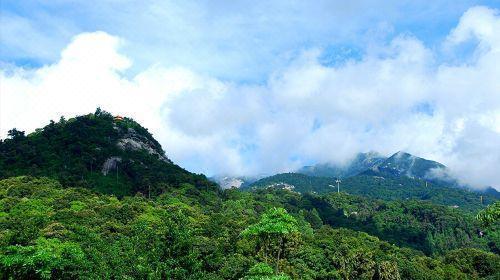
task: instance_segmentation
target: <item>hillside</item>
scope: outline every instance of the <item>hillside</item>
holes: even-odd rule
[[[10,131],[8,138],[0,142],[0,178],[22,175],[45,176],[57,179],[64,185],[90,188],[105,193],[119,195],[132,195],[138,192],[148,196],[153,196],[161,193],[170,188],[175,188],[185,183],[194,185],[198,188],[216,190],[216,185],[207,180],[205,176],[193,174],[174,164],[167,157],[161,146],[146,129],[131,119],[127,118],[115,118],[110,114],[99,109],[95,113],[77,117],[67,120],[62,119],[57,123],[52,121],[46,126],[28,135],[14,129]]]
[[[393,201],[385,201],[342,193],[332,193],[323,195],[311,194],[300,194],[281,189],[256,190],[256,196],[265,199],[276,199],[292,212],[297,212],[308,210],[305,215],[306,219],[314,226],[322,223],[337,227],[342,227],[365,232],[399,246],[413,248],[430,255],[441,254],[453,248],[470,247],[470,246],[484,249],[488,248],[499,253],[500,236],[495,232],[485,238],[478,237],[476,230],[481,227],[472,214],[459,209],[437,205],[429,202],[415,200]]]
[[[387,177],[359,175],[343,179],[340,185],[341,192],[378,199],[387,200],[398,200],[415,199],[427,201],[442,205],[461,208],[470,211],[476,211],[497,200],[495,196],[454,187],[454,186],[449,187],[444,184],[429,182],[422,180],[404,176],[400,177]],[[323,177],[316,177],[295,173],[283,173],[261,179],[244,188],[245,189],[276,188],[288,189],[300,193],[313,193],[322,194],[326,193],[337,192],[337,184],[335,178]],[[483,200],[481,204],[481,195]]]
[[[224,191],[222,198],[211,193],[208,204],[201,204],[188,196],[189,190],[171,189],[159,196],[149,199],[139,196],[118,198],[81,188],[64,187],[57,180],[22,176],[0,180],[0,278],[5,279],[261,279],[481,279],[497,279],[500,272],[498,250],[498,225],[485,230],[485,237],[479,237],[475,231],[480,225],[472,216],[457,210],[413,201],[387,203],[344,194],[333,194],[326,196],[302,195],[284,190],[263,190],[253,193],[233,189]],[[267,231],[287,227],[289,231],[274,231],[268,236],[260,227]],[[252,231],[263,232],[264,236],[254,235]],[[275,275],[274,269],[281,271],[279,278]]]

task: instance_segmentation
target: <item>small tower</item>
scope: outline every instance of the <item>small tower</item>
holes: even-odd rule
[[[337,183],[337,190],[338,194],[340,191],[339,187],[341,182],[343,182],[341,180],[337,178],[335,182]]]

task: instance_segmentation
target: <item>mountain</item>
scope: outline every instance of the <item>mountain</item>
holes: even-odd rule
[[[95,113],[76,117],[68,120],[62,119],[57,123],[52,121],[46,126],[28,135],[15,129],[11,130],[7,139],[0,141],[0,178],[4,178],[22,175],[45,176],[57,179],[65,186],[74,186],[90,188],[105,193],[114,194],[119,196],[132,195],[138,192],[149,196],[159,194],[170,188],[177,188],[184,184],[189,184],[199,189],[206,189],[217,190],[217,186],[202,175],[193,174],[173,163],[166,155],[161,146],[146,129],[130,118],[115,117],[99,108]]]
[[[355,158],[345,165],[329,163],[324,163],[311,166],[305,166],[296,172],[310,176],[325,177],[337,177],[344,178],[360,174],[397,177],[404,176],[413,178],[428,179],[437,179],[435,175],[442,174],[446,174],[446,167],[440,163],[415,156],[405,152],[400,151],[387,158],[375,152],[363,153],[357,154]]]
[[[393,177],[407,177],[411,178],[424,179],[432,182],[457,186],[455,187],[469,188],[458,183],[458,181],[449,175],[448,169],[442,164],[438,162],[418,157],[401,151],[394,154],[389,157],[385,157],[375,152],[365,153],[360,153],[346,165],[341,165],[329,163],[324,163],[311,166],[305,166],[295,172],[311,176],[324,177],[345,178],[361,174],[370,176]],[[493,191],[496,195],[500,195],[500,193]]]
[[[367,153],[361,153],[357,154],[355,158],[346,165],[335,164],[331,163],[324,163],[311,166],[305,166],[295,172],[311,176],[322,177],[339,177],[341,178],[353,176],[372,168],[382,163],[387,158],[375,152],[369,152]]]
[[[414,199],[432,202],[436,204],[463,209],[469,211],[476,211],[497,200],[496,196],[488,193],[484,193],[456,187],[436,182],[429,182],[425,180],[403,176],[399,177],[385,177],[362,174],[342,179],[340,186],[340,192],[377,199],[386,200],[403,200]],[[247,190],[270,189],[285,189],[302,194],[306,193],[323,194],[337,192],[337,184],[335,178],[309,176],[297,173],[283,173],[261,179],[243,188]]]
[[[412,178],[426,179],[433,178],[433,173],[444,173],[446,168],[444,165],[434,161],[428,160],[403,152],[398,152],[381,162],[373,166],[367,170],[366,174],[375,174],[388,177],[399,177],[404,176]]]
[[[418,157],[405,152],[400,151],[387,158],[375,152],[365,153],[360,153],[348,164],[343,166],[330,163],[326,163],[303,167],[296,172],[302,174],[315,177],[342,178],[352,177],[358,175],[363,175],[371,177],[378,177],[389,178],[395,180],[398,178],[409,178],[421,180],[425,180],[428,184],[432,183],[435,185],[458,188],[482,194],[499,199],[500,199],[500,193],[494,188],[490,186],[480,189],[476,189],[466,185],[461,184],[449,174],[449,171],[446,166],[438,162]],[[323,192],[323,188],[318,188],[322,190],[316,192]],[[384,199],[384,197],[379,198]]]

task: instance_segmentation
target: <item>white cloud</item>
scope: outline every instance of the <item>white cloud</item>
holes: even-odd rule
[[[387,154],[400,150],[443,162],[461,179],[478,186],[491,185],[500,186],[500,173],[496,171],[500,165],[500,71],[499,34],[490,30],[499,30],[500,18],[495,10],[477,7],[466,12],[443,45],[449,53],[466,41],[474,40],[478,42],[474,58],[463,63],[448,64],[439,62],[439,53],[427,47],[417,38],[407,35],[398,36],[389,43],[369,50],[359,61],[347,61],[343,66],[326,66],[320,63],[321,50],[306,51],[287,66],[275,70],[265,84],[241,84],[218,80],[184,68],[173,68],[156,65],[147,68],[131,77],[123,74],[130,67],[132,58],[124,56],[118,49],[124,43],[118,38],[103,32],[85,33],[78,36],[67,46],[56,63],[32,71],[14,67],[0,71],[0,128],[2,136],[12,127],[30,131],[61,115],[70,116],[91,112],[98,106],[115,113],[133,117],[152,131],[175,162],[197,172],[239,174],[269,173],[290,170],[311,161],[346,162],[355,152],[374,150]]]
[[[277,67],[282,67],[301,50],[319,46],[328,48],[347,47],[362,48],[373,40],[386,40],[393,31],[402,29],[425,36],[426,40],[432,41],[443,36],[439,27],[448,26],[470,6],[473,0],[406,1],[342,1],[320,0],[315,2],[278,0],[260,2],[244,0],[234,1],[196,1],[146,0],[142,1],[124,0],[103,0],[97,1],[77,0],[67,1],[54,0],[50,1],[10,1],[1,6],[2,11],[0,36],[1,58],[22,63],[31,60],[44,63],[55,62],[60,52],[73,36],[87,31],[101,30],[130,41],[121,52],[134,58],[134,65],[130,72],[136,73],[158,62],[175,66],[182,65],[194,71],[225,79],[263,82]]]

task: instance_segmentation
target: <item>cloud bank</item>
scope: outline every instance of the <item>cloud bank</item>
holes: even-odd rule
[[[120,51],[127,43],[118,37],[102,32],[83,33],[75,37],[63,50],[57,62],[34,69],[25,69],[11,65],[3,65],[0,74],[0,132],[3,138],[10,127],[31,131],[62,115],[69,117],[94,111],[97,106],[116,114],[131,116],[149,129],[160,142],[170,158],[175,162],[193,171],[215,174],[247,175],[288,171],[313,162],[346,162],[357,152],[374,150],[387,154],[401,150],[442,162],[460,179],[476,186],[492,185],[500,189],[500,54],[500,18],[498,10],[475,6],[467,11],[439,48],[428,48],[419,38],[406,34],[398,35],[388,43],[370,45],[360,59],[346,61],[340,65],[329,65],[322,62],[323,50],[311,48],[302,52],[289,63],[275,69],[264,83],[241,83],[224,80],[191,69],[158,64],[143,69],[132,76],[124,74],[133,64],[133,59]]]

